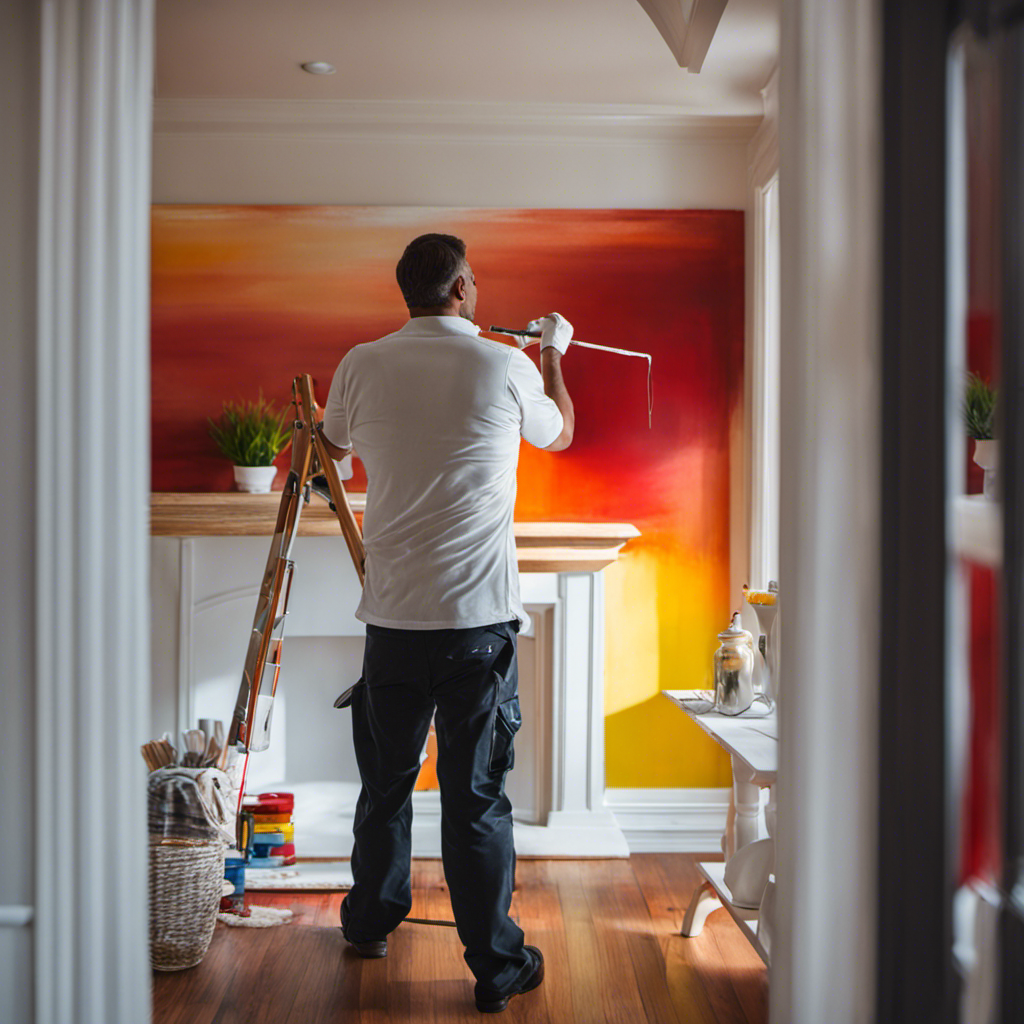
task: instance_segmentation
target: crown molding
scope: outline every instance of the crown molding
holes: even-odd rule
[[[760,114],[706,115],[672,107],[617,104],[557,104],[364,100],[252,100],[204,99],[157,99],[154,106],[154,136],[181,136],[263,138],[373,139],[386,141],[443,140],[524,142],[637,140],[644,141],[719,140],[748,142],[763,119]]]

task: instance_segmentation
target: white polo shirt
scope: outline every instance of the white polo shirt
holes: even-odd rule
[[[371,343],[355,346],[342,360],[333,378],[324,414],[324,435],[339,448],[352,445],[367,470],[368,482],[362,533],[366,550],[366,578],[357,617],[368,624],[405,629],[465,628],[518,619],[528,621],[520,599],[513,521],[520,436],[543,449],[560,435],[564,421],[554,402],[545,395],[540,371],[523,351],[478,336],[480,328],[457,316],[413,317],[401,330]]]

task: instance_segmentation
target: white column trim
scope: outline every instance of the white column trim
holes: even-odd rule
[[[748,411],[749,477],[746,485],[749,498],[749,544],[747,577],[754,588],[767,586],[771,575],[778,573],[769,566],[775,561],[770,550],[769,510],[766,504],[764,481],[767,475],[778,468],[769,448],[769,441],[778,439],[778,395],[773,402],[768,402],[768,389],[774,384],[778,386],[778,362],[769,360],[769,322],[766,312],[770,267],[767,256],[768,230],[768,195],[770,187],[778,181],[777,162],[775,171],[754,184],[751,199],[753,208],[752,239],[752,329],[749,341],[747,364],[749,376],[748,395]]]
[[[589,762],[587,804],[590,810],[603,811],[605,794],[604,692],[605,638],[605,589],[603,572],[585,574],[590,586],[590,610],[591,628],[589,634],[590,707],[588,724],[589,752]]]
[[[758,381],[755,359],[758,327],[756,312],[760,306],[758,292],[764,269],[759,263],[762,248],[758,228],[758,198],[766,183],[778,173],[779,161],[778,127],[778,70],[776,66],[761,91],[763,106],[763,119],[747,146],[747,179],[745,213],[745,291],[743,400],[734,413],[730,431],[730,594],[738,595],[742,584],[766,585],[757,579],[758,573],[751,558],[752,542],[756,519],[752,506],[757,484],[754,455],[758,444],[758,431],[755,404]],[[754,628],[751,614],[747,626]]]
[[[530,730],[533,738],[533,756],[530,768],[532,783],[531,807],[525,808],[513,801],[517,821],[537,826],[546,822],[551,809],[552,777],[551,737],[553,730],[553,706],[557,698],[555,693],[552,652],[556,603],[527,603],[523,605],[531,619],[530,628],[520,633],[520,641],[525,637],[531,638],[534,642],[531,668],[534,680],[534,704],[528,708],[524,706],[523,730]],[[516,770],[521,772],[526,764],[517,750]],[[518,651],[521,681],[524,649],[520,642]]]
[[[145,771],[138,750],[149,726],[148,505],[149,474],[148,246],[153,22],[153,0],[45,0],[41,5],[41,71],[38,280],[36,541],[37,779],[35,942],[35,1024],[84,1024],[91,1021],[146,1021],[150,1016]]]
[[[776,66],[761,91],[764,107],[764,119],[747,148],[748,163],[746,221],[746,330],[742,443],[730,449],[738,471],[733,474],[735,493],[731,500],[733,510],[730,524],[736,533],[731,546],[731,573],[732,593],[736,594],[743,581],[757,587],[768,586],[762,556],[763,518],[761,508],[760,480],[763,473],[763,436],[765,325],[764,314],[764,290],[766,277],[764,208],[765,190],[779,174],[779,74]]]
[[[557,834],[559,830],[586,830],[587,842],[598,856],[628,856],[629,847],[615,816],[605,806],[604,719],[604,584],[602,573],[559,573],[558,578],[558,601],[555,617],[554,670],[556,674],[552,718],[552,808],[547,818],[552,855],[561,848]],[[572,641],[582,635],[588,638],[585,649]],[[580,845],[578,835],[573,844]]]

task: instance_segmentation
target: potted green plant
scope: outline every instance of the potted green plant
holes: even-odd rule
[[[237,489],[249,493],[269,493],[277,470],[272,461],[290,443],[290,431],[285,428],[285,412],[276,413],[271,402],[265,400],[261,390],[257,402],[224,402],[219,420],[208,419],[209,432],[221,454],[232,461]]]
[[[983,495],[991,498],[996,496],[996,481],[999,460],[998,443],[994,436],[998,392],[978,374],[970,373],[967,380],[962,410],[968,436],[975,441],[974,461],[984,469]]]

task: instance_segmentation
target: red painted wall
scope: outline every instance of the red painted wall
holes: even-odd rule
[[[152,375],[153,490],[230,490],[233,474],[207,437],[206,418],[218,414],[222,400],[255,397],[258,391],[284,404],[294,374],[312,372],[322,401],[339,358],[353,345],[393,331],[407,319],[393,271],[406,241],[422,231],[446,228],[465,237],[480,289],[477,322],[522,326],[534,316],[556,308],[574,321],[578,338],[653,352],[655,401],[654,429],[647,431],[646,366],[637,360],[572,350],[564,368],[578,410],[576,442],[563,461],[572,477],[597,475],[599,484],[579,502],[575,485],[556,488],[578,511],[604,516],[625,504],[611,495],[624,493],[664,512],[681,496],[688,501],[701,490],[686,456],[695,448],[727,459],[729,414],[742,393],[743,311],[743,214],[735,211],[446,211],[308,207],[228,207],[164,206],[153,210]]]

